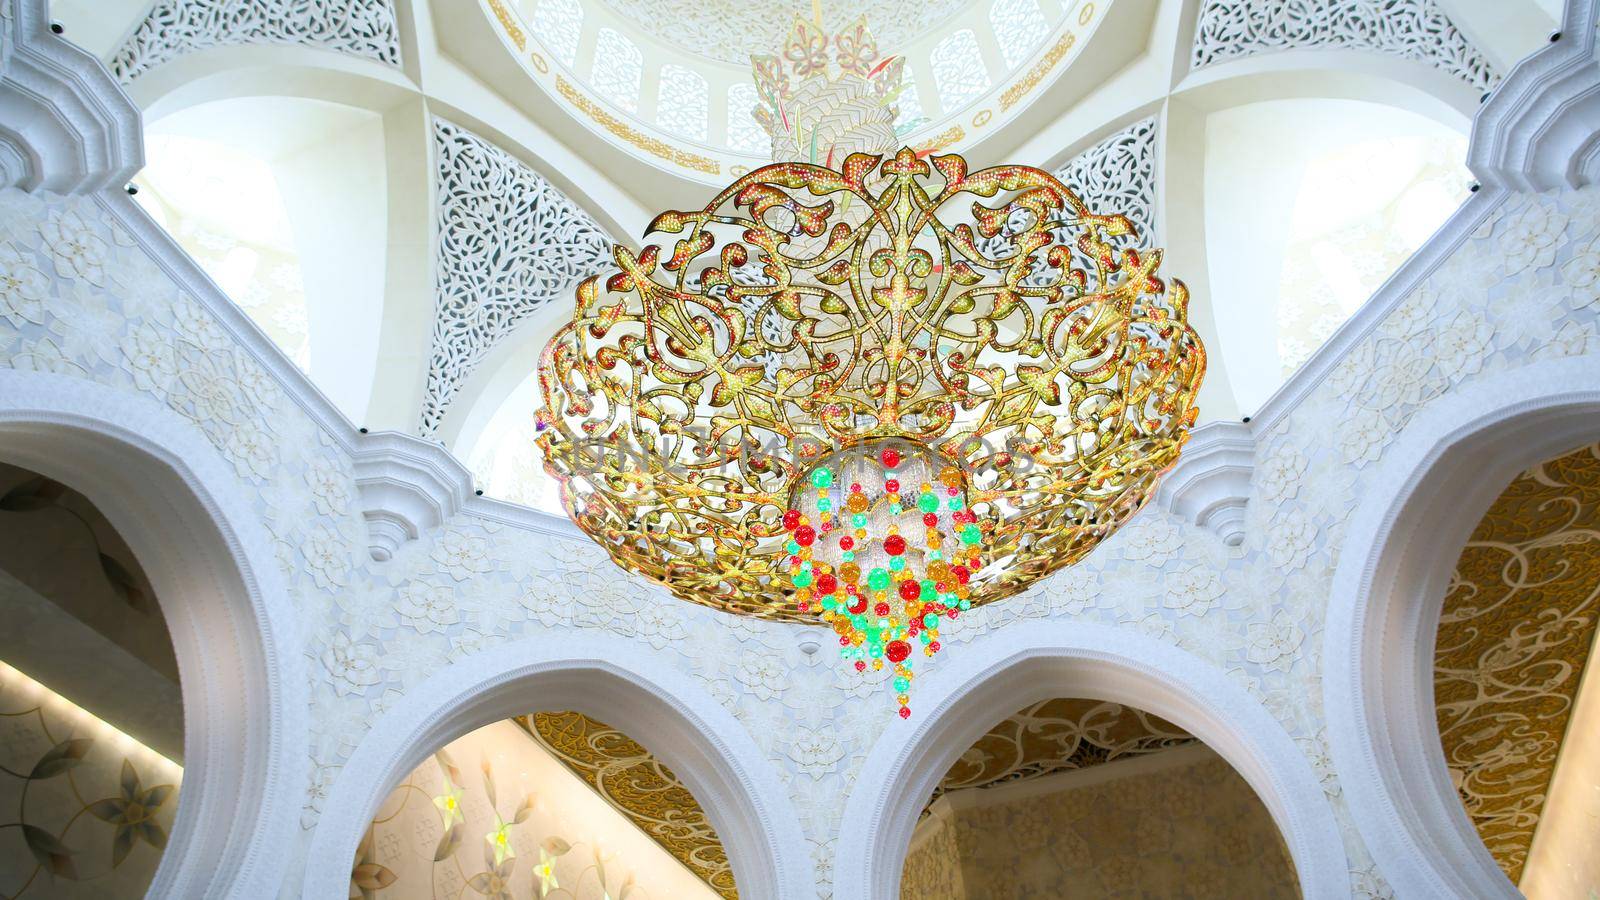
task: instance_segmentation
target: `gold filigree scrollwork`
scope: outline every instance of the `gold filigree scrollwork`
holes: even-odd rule
[[[1600,448],[1600,443],[1573,451],[1522,474],[1506,488],[1476,528],[1459,559],[1444,603],[1435,649],[1436,715],[1446,760],[1459,795],[1486,846],[1514,884],[1519,881],[1546,798],[1600,615]]]
[[[1137,250],[1128,218],[1095,213],[1053,175],[1027,166],[1000,166],[972,172],[956,154],[923,158],[904,148],[891,159],[855,153],[834,169],[794,162],[765,166],[737,180],[700,211],[664,213],[649,228],[663,243],[614,250],[620,273],[580,285],[574,319],[553,338],[541,357],[540,446],[573,519],[624,567],[666,584],[681,599],[756,616],[806,619],[786,603],[783,513],[811,466],[831,451],[894,439],[926,446],[962,468],[989,564],[972,579],[974,604],[1000,599],[1083,557],[1146,503],[1188,436],[1206,356],[1187,318],[1188,291],[1156,276],[1162,252]]]
[[[628,735],[575,711],[558,711],[521,716],[514,720],[538,742],[641,830],[703,880],[722,897],[737,900],[738,893],[724,847],[695,798],[672,771]]]

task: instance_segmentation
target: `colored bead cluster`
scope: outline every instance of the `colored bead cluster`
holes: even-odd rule
[[[788,533],[789,574],[800,613],[819,612],[838,634],[842,656],[860,672],[882,669],[886,660],[892,665],[900,717],[908,718],[913,646],[920,643],[926,657],[939,651],[939,625],[945,617],[953,620],[970,607],[969,580],[981,567],[982,530],[963,501],[961,471],[948,465],[938,475],[945,498],[942,505],[934,484],[923,483],[908,509],[900,482],[891,475],[884,480],[884,503],[890,516],[917,515],[924,527],[924,570],[920,575],[906,557],[909,546],[897,523],[891,522],[881,537],[868,534],[868,512],[873,505],[859,483],[852,484],[837,517],[831,497],[835,473],[822,466],[811,472],[811,484],[816,490],[816,523],[796,509],[786,510],[782,521]],[[888,558],[887,567],[874,567],[863,575],[855,554],[877,539]],[[837,567],[816,559],[813,552],[819,540],[835,539],[840,552]],[[885,472],[892,472],[902,460],[893,447],[883,447],[878,458]],[[956,539],[950,542],[941,527],[940,505],[946,508],[944,519]]]

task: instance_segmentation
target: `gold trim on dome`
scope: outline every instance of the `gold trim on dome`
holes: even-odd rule
[[[519,51],[526,51],[526,40],[525,35],[517,20],[516,15],[500,0],[487,0],[489,7],[508,37]]]
[[[955,124],[936,136],[918,144],[916,149],[919,154],[925,154],[940,151],[964,139],[965,131],[959,124]]]
[[[615,136],[651,154],[689,169],[715,175],[721,174],[721,164],[713,159],[679,149],[657,138],[644,134],[604,109],[580,91],[558,73],[556,79],[557,89],[561,96]]]
[[[1458,560],[1444,603],[1434,656],[1436,714],[1445,757],[1459,796],[1487,848],[1513,883],[1519,882],[1543,808],[1600,616],[1600,443],[1565,454],[1519,475],[1503,492],[1478,525]]]
[[[726,900],[737,900],[737,889],[723,844],[693,795],[671,770],[657,760],[648,750],[623,733],[576,711],[558,711],[519,716],[514,719],[527,733],[611,805]]]
[[[1027,74],[1005,89],[1000,98],[1001,109],[1006,112],[1023,97],[1039,85],[1054,67],[1069,53],[1076,43],[1076,32],[1069,31],[1062,35],[1043,57],[1030,68]]]
[[[1197,739],[1176,726],[1139,709],[1100,700],[1057,698],[1035,703],[998,723],[972,745],[942,778],[932,799],[951,791],[982,788],[1043,777],[1064,771],[1085,768],[1127,757],[1138,756],[1191,744]]]

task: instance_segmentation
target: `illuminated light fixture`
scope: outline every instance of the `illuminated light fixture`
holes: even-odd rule
[[[1189,434],[1205,351],[1187,320],[1187,290],[1156,277],[1161,251],[1139,251],[1127,217],[1095,214],[1058,179],[1034,167],[1002,166],[970,172],[960,155],[921,157],[904,148],[892,157],[852,154],[836,169],[799,162],[774,163],[741,177],[698,212],[665,212],[648,228],[662,243],[613,251],[620,273],[580,284],[574,318],[555,335],[540,359],[539,445],[573,520],[622,566],[660,582],[681,599],[736,613],[833,626],[846,659],[860,671],[888,668],[905,717],[915,652],[937,653],[940,624],[974,606],[1000,599],[1083,557],[1147,503]]]
[[[778,54],[752,55],[752,74],[762,105],[754,111],[754,117],[772,139],[772,159],[780,161],[801,161],[831,166],[855,152],[892,153],[899,144],[896,122],[898,111],[896,102],[906,87],[903,81],[904,56],[882,56],[863,16],[838,34],[828,35],[822,30],[820,9],[814,3],[814,21],[796,18],[786,43]]]

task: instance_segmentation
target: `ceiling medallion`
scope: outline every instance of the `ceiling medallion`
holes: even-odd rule
[[[1133,248],[1134,228],[1125,216],[1095,214],[1058,179],[1036,168],[1007,165],[971,172],[957,154],[923,158],[903,148],[891,157],[852,153],[835,169],[796,161],[768,165],[739,178],[700,211],[663,213],[648,228],[662,243],[613,250],[620,273],[580,285],[574,319],[557,333],[540,358],[539,446],[574,521],[622,566],[660,582],[681,599],[733,612],[833,626],[846,660],[862,672],[888,667],[905,717],[915,652],[937,653],[940,624],[979,604],[1003,598],[1086,555],[1146,503],[1187,437],[1204,368],[1204,350],[1187,320],[1187,290],[1156,277],[1161,252]]]

